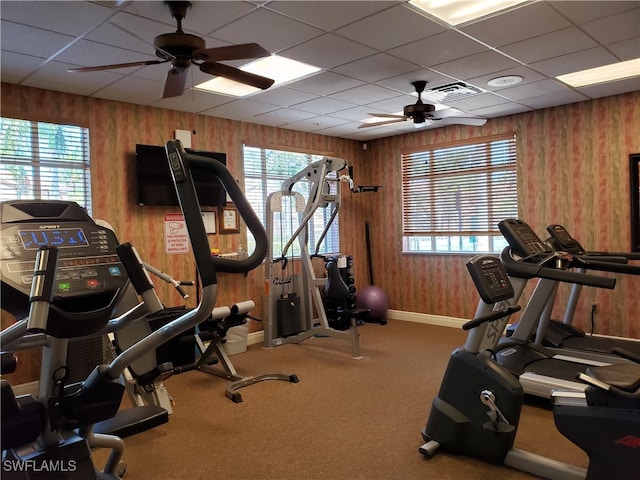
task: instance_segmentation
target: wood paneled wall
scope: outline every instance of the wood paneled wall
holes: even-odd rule
[[[93,189],[93,216],[111,222],[121,241],[131,241],[146,261],[180,279],[193,279],[195,268],[190,255],[165,255],[163,214],[176,210],[136,206],[133,154],[136,143],[163,145],[177,129],[198,131],[192,141],[195,149],[226,152],[230,171],[242,180],[242,142],[327,152],[345,159],[355,167],[356,184],[385,185],[378,193],[344,194],[340,220],[343,251],[354,255],[356,285],[360,289],[369,283],[363,223],[368,220],[371,230],[372,259],[375,283],[387,291],[392,309],[467,318],[473,315],[478,298],[464,266],[468,255],[426,255],[402,254],[400,149],[506,133],[517,134],[520,216],[541,234],[548,223],[563,223],[588,249],[628,250],[630,246],[628,154],[640,151],[640,92],[492,119],[483,127],[452,126],[370,141],[365,151],[360,142],[187,113],[72,95],[2,83],[2,115],[83,125],[90,128]],[[615,292],[585,291],[578,315],[585,318],[592,301],[599,304],[598,332],[640,337],[640,325],[638,321],[640,281],[636,278],[620,278]],[[256,316],[262,313],[264,271],[260,267],[248,276],[220,274],[219,305],[252,298],[256,301]],[[240,235],[211,235],[211,243],[225,253],[237,250]],[[169,286],[159,285],[160,296],[167,305],[183,304],[182,300]],[[261,330],[260,324],[252,323],[251,330]]]

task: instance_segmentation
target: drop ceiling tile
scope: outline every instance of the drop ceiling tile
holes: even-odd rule
[[[451,77],[442,75],[429,69],[424,68],[389,78],[378,81],[377,84],[389,88],[393,89],[401,93],[408,94],[412,93],[415,90],[411,83],[417,80],[427,81],[427,90],[438,86],[448,84],[456,81]]]
[[[390,114],[402,114],[404,106],[415,104],[417,101],[417,96],[409,95],[404,95],[390,99],[376,102],[371,102],[365,106],[372,112],[379,111]]]
[[[619,58],[624,61],[629,60],[640,57],[640,40],[636,39],[631,39],[607,45],[607,49]]]
[[[442,32],[446,28],[422,15],[417,14],[403,4],[399,4],[381,13],[375,14],[337,30],[337,34],[381,50],[385,50]]]
[[[107,22],[104,23],[94,30],[87,34],[85,38],[93,41],[151,55],[154,55],[154,50],[153,41],[156,36],[163,34],[172,32],[171,28],[164,24],[135,16],[130,14],[120,12]]]
[[[272,53],[277,53],[282,50],[306,41],[322,34],[322,30],[316,28],[264,9],[259,9],[252,12],[238,20],[219,29],[214,32],[214,37],[236,44],[251,42],[258,43]]]
[[[469,113],[482,108],[508,103],[509,100],[494,94],[488,92],[483,94],[477,95],[462,100],[446,101],[448,106],[457,108],[465,112]]]
[[[421,66],[427,67],[451,61],[462,57],[466,57],[486,50],[486,46],[456,31],[451,30],[390,50],[388,53]]]
[[[38,69],[43,63],[43,58],[17,54],[15,53],[2,51],[0,54],[0,79],[2,82],[13,83],[18,83],[27,76]]]
[[[288,128],[300,131],[313,132],[326,128],[336,126],[336,120],[329,117],[319,117],[321,116],[307,119],[289,123],[284,125],[283,128]]]
[[[462,31],[491,46],[498,47],[531,38],[571,26],[569,21],[550,6],[544,2],[524,3],[524,5],[502,14],[489,17],[488,19],[478,21],[466,26],[461,27]]]
[[[86,40],[79,40],[72,45],[56,57],[57,60],[81,67],[113,64],[153,60],[157,60],[157,57],[140,53]],[[82,74],[88,77],[96,72],[86,72]]]
[[[10,1],[2,0],[1,5],[1,13],[2,19],[67,35],[81,35],[91,30],[106,20],[116,11],[93,2],[57,1],[29,1],[25,9],[25,1]]]
[[[368,106],[361,106],[347,109],[332,113],[328,117],[335,118],[359,123],[363,120],[371,116],[372,113],[390,113],[383,110],[376,109],[372,107]]]
[[[399,73],[403,73],[415,71],[417,65],[413,64],[384,53],[380,53],[334,68],[332,71],[369,82],[374,82],[378,80],[395,76]]]
[[[497,77],[514,75],[517,76],[521,76],[523,79],[517,86],[527,85],[528,83],[537,82],[547,77],[533,70],[523,66],[518,66],[502,71],[493,73],[479,77],[469,79],[465,82],[483,90],[492,91],[501,91],[506,88],[512,88],[510,87],[493,87],[487,84],[488,81]]]
[[[152,105],[156,107],[189,112],[198,113],[229,103],[234,100],[230,97],[191,89],[187,89],[182,96],[167,98],[162,98],[163,84],[157,84],[154,90],[156,93],[156,100]],[[256,107],[261,105],[256,103]]]
[[[576,89],[581,93],[591,98],[599,98],[617,94],[621,94],[636,91],[640,91],[640,76],[628,79],[622,80],[615,82],[611,82]]]
[[[614,63],[618,61],[614,56],[603,48],[598,47],[583,51],[558,57],[552,59],[531,63],[530,67],[550,77],[554,77],[559,75],[596,67]]]
[[[319,37],[315,38],[295,47],[287,49],[281,53],[283,56],[319,67],[329,69],[376,53],[376,50],[359,44],[332,34],[326,34]]]
[[[248,99],[243,99],[239,100],[234,100],[227,103],[207,110],[203,110],[198,113],[224,118],[243,121],[251,121],[253,117],[277,109],[272,105],[264,104]]]
[[[534,110],[533,108],[515,102],[511,102],[483,108],[475,109],[472,114],[487,118],[492,118],[499,117],[521,113]]]
[[[500,47],[501,51],[524,63],[530,63],[584,50],[598,46],[595,41],[581,30],[576,27],[572,27]]]
[[[605,45],[616,42],[629,39],[637,39],[640,43],[640,7],[611,16],[600,19],[581,25],[584,30],[598,41]]]
[[[296,109],[322,115],[332,113],[354,107],[354,104],[329,98],[320,98],[302,103],[296,105]]]
[[[282,108],[257,115],[253,118],[257,123],[274,126],[280,126],[302,120],[312,118],[317,116],[315,113],[305,112],[291,108]]]
[[[522,104],[535,109],[539,109],[579,102],[581,101],[588,100],[588,97],[572,90],[567,90],[567,91],[528,99],[520,102]]]
[[[263,103],[269,104],[280,107],[288,107],[300,103],[319,98],[318,95],[282,86],[283,87],[271,88],[257,94],[251,97]]]
[[[483,52],[449,62],[433,66],[432,69],[440,73],[462,80],[502,71],[519,66],[518,63],[494,51],[487,50]]]
[[[200,35],[206,35],[214,30],[240,18],[256,8],[253,3],[241,1],[214,1],[195,1],[183,20],[183,30],[188,33]],[[136,1],[127,3],[123,9],[127,12],[142,18],[146,17],[165,24],[170,27],[167,32],[176,30],[176,20],[171,17],[169,9],[163,5],[163,2],[153,1]]]
[[[637,8],[639,2],[635,1],[616,1],[610,0],[604,1],[582,0],[583,1],[575,0],[571,1],[561,0],[559,1],[549,1],[548,3],[574,23],[580,24],[610,16],[633,8]]]
[[[23,85],[57,91],[64,92],[74,93],[82,95],[89,95],[122,78],[121,76],[113,73],[104,71],[100,72],[95,72],[87,78],[84,74],[70,73],[66,70],[73,65],[53,61],[44,65],[36,72],[21,83]]]
[[[400,96],[398,92],[386,88],[370,84],[361,86],[339,92],[330,96],[331,98],[348,102],[354,104],[365,104],[388,99]]]
[[[121,79],[99,90],[95,94],[96,97],[111,100],[128,102],[134,104],[148,105],[159,100],[162,96],[163,86],[162,82],[151,81],[146,79],[129,76]]]
[[[384,10],[396,4],[396,2],[384,1],[343,1],[330,4],[330,9],[325,1],[276,1],[267,3],[266,8],[273,10],[325,30],[331,31],[342,26],[356,21],[382,10]]]
[[[3,51],[6,51],[44,58],[48,58],[67,46],[74,41],[74,37],[32,27],[9,22],[3,20],[0,24],[0,43]]]
[[[309,77],[287,85],[291,88],[323,96],[329,95],[364,84],[362,81],[349,77],[331,72],[325,71]]]
[[[555,94],[559,92],[564,92],[570,88],[557,80],[545,79],[536,82],[500,89],[497,94],[511,100],[516,101],[520,101],[528,98],[532,98],[550,94]]]

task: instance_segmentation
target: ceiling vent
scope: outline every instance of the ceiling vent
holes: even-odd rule
[[[436,93],[442,96],[443,100],[448,102],[452,101],[465,99],[485,92],[485,91],[475,86],[467,84],[463,82],[455,82],[453,83],[434,87],[428,90],[427,93],[432,92]]]

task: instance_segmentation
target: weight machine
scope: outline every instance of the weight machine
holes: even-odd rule
[[[350,342],[353,357],[360,360],[358,325],[368,310],[343,310],[341,314],[350,318],[349,327],[344,331],[331,327],[325,308],[322,289],[327,290],[329,278],[318,278],[314,269],[312,258],[322,257],[319,253],[320,247],[339,211],[341,201],[340,186],[343,181],[351,181],[347,175],[338,177],[338,173],[347,167],[346,161],[333,157],[324,157],[283,182],[280,190],[270,194],[266,200],[267,232],[269,240],[269,249],[266,260],[265,292],[267,296],[264,335],[264,346],[270,348],[284,344],[297,344],[311,337],[330,337],[342,339]],[[313,254],[309,252],[310,224],[318,208],[325,208],[332,207],[329,219],[317,240]],[[302,194],[294,189],[303,180],[309,182],[309,194],[306,200]],[[299,262],[294,262],[292,248],[296,239],[299,246]],[[280,237],[276,243],[274,227],[279,224]],[[290,235],[285,242],[285,224],[288,220]],[[293,228],[297,214],[297,228]],[[273,255],[279,248],[280,256]],[[291,250],[291,258],[286,257]]]

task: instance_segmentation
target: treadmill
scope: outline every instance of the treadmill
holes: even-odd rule
[[[586,372],[586,368],[628,362],[627,358],[593,354],[586,358],[556,351],[531,341],[533,334],[546,307],[555,293],[559,282],[611,289],[615,286],[617,279],[570,270],[576,258],[564,252],[554,250],[539,238],[524,221],[516,219],[508,219],[499,223],[499,227],[509,245],[503,251],[500,258],[514,286],[515,294],[510,304],[517,303],[527,283],[534,278],[539,279],[522,313],[516,331],[510,338],[500,338],[506,324],[501,324],[487,330],[498,334],[492,339],[486,338],[481,348],[494,352],[496,361],[518,377],[526,393],[538,397],[551,398],[552,391],[558,389],[580,392],[585,391],[585,384],[576,380],[577,374]],[[589,269],[599,269],[598,262],[581,259],[580,262],[589,264]],[[623,264],[617,268],[629,266]]]
[[[616,337],[586,333],[573,325],[576,308],[583,286],[575,283],[571,288],[569,297],[562,320],[551,319],[551,312],[555,298],[554,294],[545,311],[536,334],[536,342],[551,348],[571,350],[576,355],[580,356],[582,352],[595,352],[610,355],[614,355],[621,350],[629,352],[634,356],[640,358],[640,339]],[[640,253],[626,252],[587,252],[582,246],[562,225],[553,224],[548,226],[547,230],[551,237],[546,241],[556,249],[585,258],[618,264],[625,264],[630,260],[640,260]],[[640,267],[630,267],[626,269],[629,274],[640,275]],[[580,268],[579,271],[586,272],[587,268]],[[613,265],[614,270],[617,265]]]

